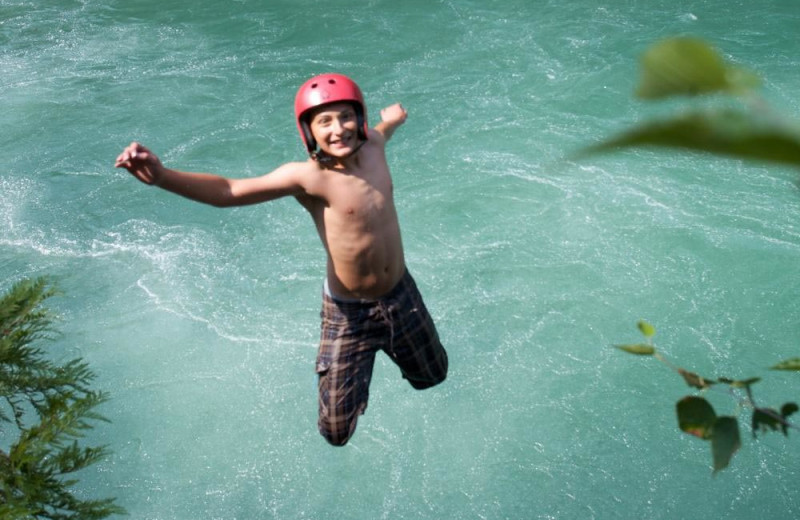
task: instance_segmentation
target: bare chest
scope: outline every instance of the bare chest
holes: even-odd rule
[[[340,175],[331,181],[327,195],[328,209],[331,214],[329,217],[346,220],[368,222],[375,219],[380,219],[387,211],[394,214],[393,199],[393,188],[391,179],[388,173],[384,175],[371,175],[367,177],[352,175]]]

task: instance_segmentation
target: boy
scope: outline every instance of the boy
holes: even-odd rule
[[[321,339],[315,367],[319,378],[319,431],[330,444],[344,446],[354,432],[358,418],[365,411],[376,351],[383,349],[400,368],[403,376],[416,389],[426,389],[445,380],[449,363],[432,320],[405,265],[400,230],[394,202],[392,181],[385,155],[385,144],[408,115],[399,103],[381,110],[381,122],[371,129],[367,125],[366,109],[360,89],[352,80],[340,74],[324,74],[308,80],[296,94],[295,111],[298,130],[311,158],[303,162],[287,163],[261,178],[229,179],[215,175],[181,172],[163,167],[156,155],[136,142],[126,147],[114,165],[126,169],[139,180],[197,201],[220,207],[254,204],[292,195],[310,213],[327,254],[327,276],[323,288]]]

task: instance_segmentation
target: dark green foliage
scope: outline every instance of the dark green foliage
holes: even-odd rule
[[[642,355],[646,353],[662,362],[679,374],[689,387],[702,391],[707,391],[717,385],[727,385],[730,392],[745,392],[741,404],[754,410],[751,423],[754,437],[760,432],[781,431],[784,435],[788,435],[788,429],[795,427],[788,421],[788,417],[800,409],[797,404],[790,402],[783,405],[780,412],[772,409],[757,406],[753,395],[752,386],[762,379],[755,377],[740,380],[722,377],[716,379],[704,378],[695,373],[676,366],[671,363],[656,350],[652,340],[656,330],[649,324],[641,320],[638,324],[639,329],[645,336],[648,344],[617,345],[616,347],[631,354]],[[728,466],[733,456],[741,446],[738,422],[737,418],[732,416],[718,416],[711,404],[702,396],[687,396],[676,402],[676,413],[680,430],[705,441],[710,441],[711,446],[714,474]]]
[[[800,371],[800,358],[791,358],[793,359],[786,360],[775,365],[770,369],[775,370]]]
[[[676,405],[679,428],[683,431],[698,438],[711,441],[714,474],[727,467],[732,457],[741,445],[737,418],[727,416],[719,417],[708,401],[701,397],[693,396],[687,396],[680,400]]]
[[[734,94],[746,93],[760,84],[760,79],[751,72],[725,62],[721,56],[702,39],[687,37],[678,37],[664,40],[653,45],[644,52],[640,60],[641,79],[636,92],[637,96],[646,99],[656,99],[679,95],[691,96],[710,93],[723,92]]]
[[[0,300],[0,430],[10,446],[8,452],[0,451],[0,519],[98,519],[125,512],[112,499],[82,500],[74,496],[69,489],[77,482],[71,474],[93,464],[108,455],[106,447],[80,447],[79,440],[94,421],[106,420],[93,410],[108,399],[107,394],[90,389],[94,374],[79,358],[60,365],[48,359],[39,344],[51,338],[53,316],[42,304],[55,293],[45,279],[23,281],[13,286]]]
[[[646,321],[640,320],[637,325],[640,331],[645,337],[647,341],[646,343],[615,345],[615,347],[628,353],[643,356],[656,356],[656,351],[652,344],[652,338],[655,334],[655,328]]]
[[[712,438],[711,438],[713,462],[713,470],[715,474],[719,471],[727,467],[733,455],[741,446],[738,423],[735,417],[725,416],[716,419],[712,428]]]
[[[716,94],[746,96],[749,103],[739,103],[736,108],[726,107],[691,107],[670,119],[646,122],[583,150],[579,155],[585,156],[633,147],[664,147],[712,153],[726,156],[800,166],[800,125],[786,120],[768,107],[766,103],[756,98],[754,90],[761,82],[754,74],[725,62],[715,49],[700,39],[682,37],[664,40],[646,50],[641,60],[641,79],[636,93],[642,99],[660,99],[673,96],[690,96]]]
[[[604,152],[626,147],[649,146],[676,148],[712,153],[745,159],[754,159],[796,166],[800,166],[800,129],[787,126],[776,118],[763,113],[719,108],[685,113],[670,120],[648,122],[588,149],[586,153]]]
[[[695,396],[687,396],[677,402],[676,411],[680,429],[685,432],[702,439],[707,440],[711,438],[713,425],[717,416],[712,406],[703,398]]]
[[[702,377],[695,373],[687,371],[683,369],[679,368],[677,371],[684,379],[688,386],[702,390],[708,388],[717,382],[710,379]]]
[[[643,344],[638,344],[616,345],[616,348],[632,354],[646,356],[652,356],[655,352],[654,346],[647,344]]]
[[[720,155],[796,166],[800,166],[800,123],[786,120],[770,109],[753,91],[761,82],[753,73],[727,63],[708,43],[696,38],[679,37],[665,40],[653,45],[644,52],[641,59],[641,78],[636,94],[643,99],[720,94],[728,96],[726,107],[692,107],[668,120],[647,122],[581,151],[579,155],[583,157],[631,147],[651,146],[713,153]],[[709,379],[671,364],[654,347],[652,339],[656,330],[646,322],[640,321],[637,325],[647,342],[615,346],[631,354],[654,357],[681,375],[688,386],[702,392],[725,385],[730,393],[745,393],[740,403],[754,410],[751,422],[754,438],[758,432],[779,431],[787,435],[788,429],[797,427],[788,422],[788,417],[799,410],[797,404],[788,401],[778,410],[756,406],[752,388],[761,378],[735,379],[727,378]],[[679,429],[703,440],[711,440],[714,474],[725,468],[741,445],[737,418],[728,416],[720,417],[703,397],[688,396],[677,402]],[[793,358],[774,365],[773,370],[800,371],[800,358]]]
[[[784,435],[788,435],[788,417],[798,411],[798,405],[792,402],[783,404],[780,412],[770,408],[758,408],[754,410],[752,421],[753,436],[756,437],[758,432],[776,431],[780,430]]]

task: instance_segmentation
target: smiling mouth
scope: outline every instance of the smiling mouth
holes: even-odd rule
[[[337,148],[348,148],[352,146],[352,137],[347,137],[335,141],[331,141],[331,146]]]
[[[366,140],[356,140],[354,136],[343,141],[329,141],[328,146],[328,151],[321,150],[314,155],[314,159],[326,164],[333,162],[339,159],[351,157],[355,155],[361,148],[365,144]],[[350,141],[356,141],[351,146]]]

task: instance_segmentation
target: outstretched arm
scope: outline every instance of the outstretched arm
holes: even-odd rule
[[[396,129],[406,121],[407,117],[407,112],[400,103],[396,103],[385,108],[380,113],[382,121],[375,126],[375,130],[382,134],[385,140],[388,141],[391,137]]]
[[[237,206],[262,202],[290,195],[299,195],[305,192],[301,183],[300,168],[297,163],[289,163],[264,176],[246,179],[231,179],[211,174],[182,172],[164,167],[158,157],[147,148],[135,142],[124,149],[115,161],[115,167],[124,168],[140,181],[172,192],[193,200],[220,207]]]

